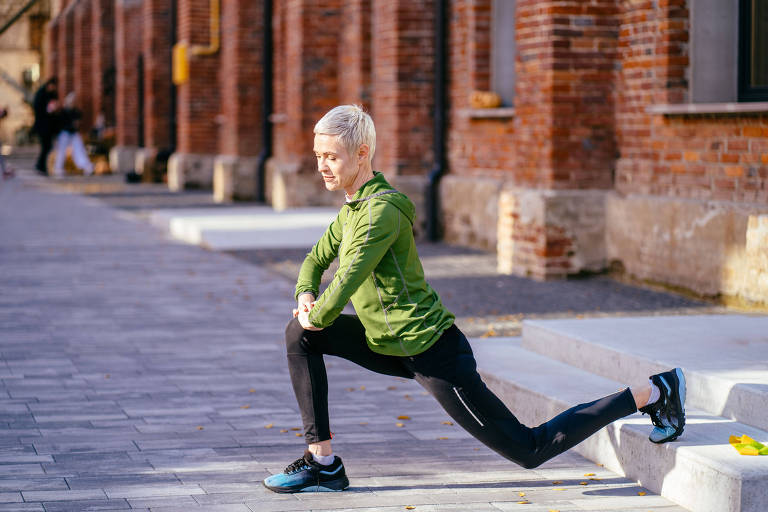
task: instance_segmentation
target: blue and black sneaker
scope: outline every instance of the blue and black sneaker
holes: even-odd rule
[[[336,455],[331,465],[322,465],[314,461],[311,453],[307,450],[304,455],[289,465],[282,473],[270,476],[263,481],[264,486],[272,491],[279,493],[314,492],[341,491],[350,486],[341,458]]]
[[[682,434],[685,424],[685,411],[684,407],[686,395],[685,377],[679,367],[669,371],[651,376],[651,381],[660,389],[661,397],[657,402],[644,406],[638,410],[643,413],[650,415],[654,428],[649,437],[650,441],[659,444],[675,440]]]

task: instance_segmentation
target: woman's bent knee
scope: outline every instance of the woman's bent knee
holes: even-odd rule
[[[304,329],[296,318],[292,318],[288,323],[285,329],[285,341],[289,353],[292,352],[291,348],[297,349],[299,348],[304,334]]]

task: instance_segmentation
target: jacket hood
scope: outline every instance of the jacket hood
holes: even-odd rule
[[[387,181],[382,173],[374,171],[374,177],[363,185],[355,194],[352,199],[346,202],[347,206],[355,210],[367,201],[376,198],[389,202],[395,206],[413,223],[415,215],[415,207],[407,196],[393,188]]]

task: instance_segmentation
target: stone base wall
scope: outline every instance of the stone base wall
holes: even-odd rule
[[[498,207],[499,212],[497,254],[499,271],[539,279],[555,278],[586,271],[600,271],[606,267],[605,244],[606,210],[605,201],[608,192],[599,190],[545,190],[514,188],[505,188],[499,196]]]
[[[681,287],[703,295],[736,297],[748,302],[768,304],[768,205],[637,195],[622,196],[612,193],[607,198],[606,207],[608,220],[606,234],[606,248],[608,260],[621,262],[628,273],[637,278]]]
[[[208,154],[200,154],[178,153],[178,152],[171,155],[168,161],[168,186],[171,191],[181,191],[187,189],[196,189],[211,190],[213,181],[213,166],[216,155]]]
[[[257,173],[259,157],[241,157],[226,155],[219,155],[214,162],[213,191],[214,202],[230,202],[236,200],[254,200],[257,196]]]
[[[317,172],[310,173],[302,170],[301,163],[291,164],[272,158],[267,161],[266,170],[266,200],[274,209],[279,211],[289,208],[307,206],[335,206],[340,207],[344,202],[344,192],[329,192],[325,187],[323,181]]]
[[[426,208],[425,193],[428,182],[427,176],[404,175],[399,176],[387,176],[387,180],[391,183],[394,188],[403,193],[412,201],[415,207],[415,216],[413,229],[415,238],[419,239],[425,236],[427,223],[427,213]]]
[[[454,175],[447,175],[442,178],[440,185],[440,218],[442,225],[443,239],[449,243],[487,250],[496,250],[497,244],[497,227],[499,198],[504,183],[499,179]]]
[[[133,146],[115,146],[110,149],[109,158],[110,169],[113,173],[120,174],[125,174],[135,170],[136,156],[140,149],[140,148]]]

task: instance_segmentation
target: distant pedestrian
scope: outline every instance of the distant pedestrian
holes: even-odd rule
[[[285,331],[289,372],[302,417],[308,450],[282,472],[264,480],[264,485],[275,492],[340,491],[350,485],[341,459],[333,454],[327,401],[328,381],[323,358],[325,354],[344,358],[375,372],[415,380],[437,399],[449,415],[473,436],[508,460],[530,469],[571,448],[610,423],[639,410],[650,415],[655,427],[649,439],[658,444],[676,439],[684,429],[685,378],[679,368],[650,377],[650,382],[637,388],[628,388],[603,398],[571,408],[533,429],[521,424],[512,413],[482,382],[469,342],[454,323],[454,315],[445,308],[436,292],[426,283],[413,238],[414,204],[403,194],[395,190],[379,172],[372,171],[371,162],[377,141],[373,121],[359,106],[347,105],[333,108],[314,127],[314,151],[319,170],[328,191],[344,190],[347,202],[302,263],[296,287],[297,308]],[[340,266],[328,287],[318,296],[321,275],[338,256]],[[340,314],[350,299],[358,315]],[[390,457],[406,458],[393,447]]]
[[[36,169],[42,174],[47,175],[47,158],[53,146],[53,141],[57,131],[56,120],[59,107],[58,102],[58,79],[54,76],[46,81],[35,93],[33,102],[34,118],[33,130],[38,136],[41,147],[39,156],[36,163]]]
[[[75,107],[75,93],[69,93],[65,99],[63,107],[59,115],[60,131],[57,137],[56,146],[56,157],[54,170],[54,174],[58,179],[64,175],[64,164],[66,160],[67,150],[71,150],[71,154],[74,164],[86,175],[91,175],[93,172],[93,165],[89,158],[79,131],[80,123],[82,116],[82,112]]]
[[[6,163],[5,158],[2,151],[2,144],[0,141],[0,170],[2,174],[3,179],[7,179],[13,177],[15,172],[13,168],[8,164]],[[6,118],[8,114],[8,108],[3,106],[0,110],[0,120]]]

